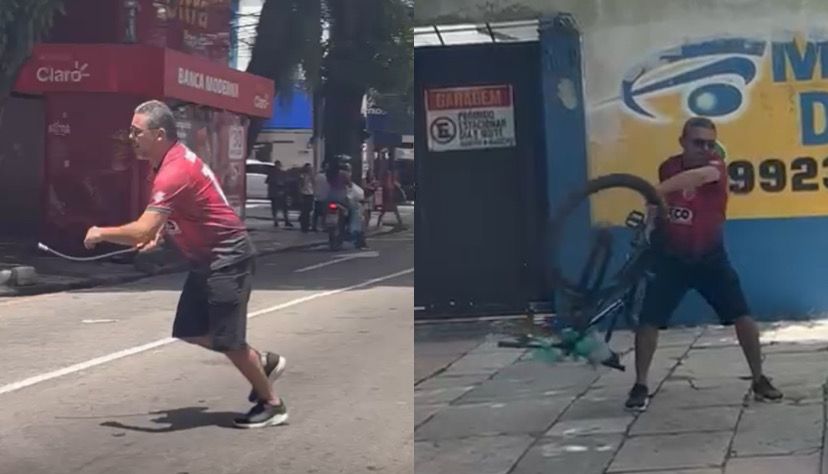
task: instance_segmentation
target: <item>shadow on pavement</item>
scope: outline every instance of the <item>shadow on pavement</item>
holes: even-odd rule
[[[151,412],[150,415],[163,415],[150,421],[160,425],[165,424],[169,426],[152,427],[129,425],[116,421],[103,422],[100,426],[149,433],[166,433],[210,426],[218,426],[224,428],[238,429],[233,424],[234,417],[238,417],[242,413],[226,412],[209,412],[207,407],[188,407],[175,409]]]

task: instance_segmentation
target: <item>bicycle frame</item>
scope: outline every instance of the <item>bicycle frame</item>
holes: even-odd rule
[[[574,302],[588,302],[582,305],[576,303],[574,313],[581,313],[574,318],[583,324],[575,324],[578,328],[578,339],[582,338],[586,333],[606,319],[612,317],[603,341],[609,342],[617,322],[617,318],[625,310],[642,279],[628,280],[625,275],[634,274],[639,265],[646,265],[647,253],[650,249],[647,237],[648,226],[647,222],[634,222],[628,217],[627,226],[636,229],[631,245],[631,250],[626,254],[626,259],[619,272],[620,277],[617,282],[606,288],[597,290],[603,280],[610,254],[605,252],[601,261],[597,262],[594,257],[596,253],[594,247],[581,279],[582,285],[586,286],[590,268],[599,265],[598,277],[591,290],[575,293],[565,291]],[[542,349],[550,347],[570,352],[572,348],[570,344],[564,342],[554,343],[544,343],[532,335],[524,334],[515,341],[501,341],[497,344],[501,347]],[[565,319],[570,319],[572,315],[565,312],[556,316]],[[596,244],[609,246],[608,240],[599,240]],[[633,211],[629,216],[644,216]],[[585,320],[581,316],[594,312]],[[620,364],[612,367],[624,370]]]

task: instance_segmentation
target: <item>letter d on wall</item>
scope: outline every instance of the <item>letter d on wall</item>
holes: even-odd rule
[[[821,145],[828,144],[828,93],[824,92],[804,92],[800,94],[800,108],[801,118],[800,122],[802,145]],[[819,131],[815,128],[819,126]]]

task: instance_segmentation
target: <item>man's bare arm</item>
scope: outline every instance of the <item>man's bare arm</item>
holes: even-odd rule
[[[677,191],[696,188],[705,184],[717,181],[722,178],[720,169],[712,165],[708,165],[702,167],[684,171],[675,175],[660,183],[656,187],[657,191],[663,195]]]
[[[156,239],[167,220],[167,214],[160,212],[151,210],[147,210],[137,220],[122,226],[97,228],[98,233],[97,240],[109,242],[122,245],[137,246],[144,246]]]

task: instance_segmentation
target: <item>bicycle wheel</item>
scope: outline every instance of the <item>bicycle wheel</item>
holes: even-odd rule
[[[583,188],[570,194],[558,208],[552,219],[550,227],[550,236],[553,252],[555,257],[550,269],[551,282],[557,289],[564,290],[572,297],[586,299],[589,292],[594,291],[597,284],[590,288],[585,287],[583,283],[585,279],[583,276],[577,282],[564,275],[558,257],[562,253],[561,249],[565,222],[577,208],[593,194],[615,188],[623,188],[631,190],[643,197],[647,205],[655,208],[654,224],[657,229],[666,218],[666,206],[653,185],[644,179],[634,175],[620,173],[607,175],[590,180]],[[618,286],[630,286],[643,276],[647,266],[629,262],[618,271],[611,278]],[[606,239],[608,231],[602,230],[596,242],[596,246],[600,246],[599,253],[606,254],[610,246]],[[596,252],[594,247],[581,275],[587,275],[594,272],[597,259],[591,255]],[[604,276],[606,261],[599,262],[598,274]]]

